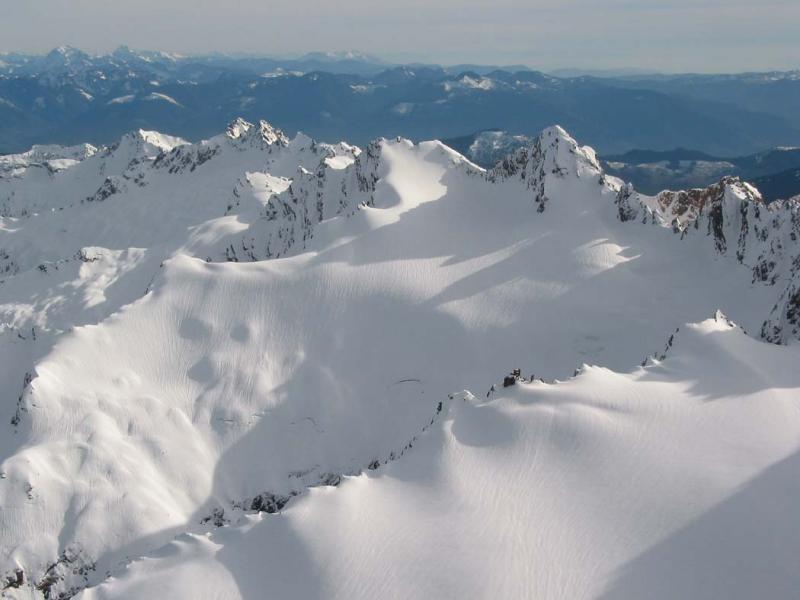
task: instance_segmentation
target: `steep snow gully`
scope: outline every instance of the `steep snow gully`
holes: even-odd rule
[[[5,598],[489,598],[793,598],[800,580],[793,558],[800,555],[799,466],[800,202],[764,203],[755,187],[731,177],[705,189],[644,195],[603,171],[593,152],[554,126],[487,172],[441,143],[378,139],[364,148],[287,136],[267,123],[236,120],[220,135],[197,144],[147,130],[132,132],[111,147],[42,147],[0,159],[0,432],[0,587]],[[503,376],[517,366],[522,373],[503,387]]]

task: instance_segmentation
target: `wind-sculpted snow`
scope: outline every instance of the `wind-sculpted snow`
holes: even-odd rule
[[[197,144],[140,131],[41,180],[3,179],[8,216],[0,222],[0,319],[0,428],[0,574],[8,583],[5,593],[69,597],[90,586],[87,596],[260,597],[264,588],[288,597],[475,597],[497,589],[503,597],[594,597],[633,558],[683,526],[786,453],[798,430],[789,405],[798,385],[782,370],[795,359],[794,348],[758,342],[720,319],[689,328],[688,354],[675,359],[688,328],[720,308],[753,336],[788,344],[797,337],[797,205],[766,206],[748,185],[729,179],[702,192],[645,197],[602,171],[593,152],[555,126],[488,173],[439,142],[378,139],[364,149],[287,136],[269,125],[236,121],[223,134]],[[714,480],[714,470],[744,455],[726,445],[757,412],[766,424],[739,447],[759,451],[738,471]],[[490,393],[491,384],[515,366],[529,379],[566,378],[585,362],[580,376],[565,384],[519,383],[517,394]],[[628,372],[681,325],[666,355]],[[722,398],[715,427],[695,398]],[[620,508],[629,492],[632,514],[655,514],[639,528]],[[698,503],[683,508],[689,489],[711,477]],[[391,528],[405,538],[381,551],[376,545]],[[682,440],[672,458],[657,458],[672,437]],[[349,528],[349,509],[365,516],[365,528]],[[564,543],[546,548],[562,527]],[[311,530],[321,535],[318,548],[307,541]],[[461,526],[467,534],[463,548],[454,535]],[[568,488],[579,498],[573,508],[565,499]],[[742,367],[746,350],[754,355],[748,371]],[[662,481],[676,486],[662,499]],[[561,402],[564,388],[578,399]]]
[[[638,600],[642,598],[792,598],[800,582],[794,559],[800,550],[796,497],[800,489],[797,398],[797,348],[781,348],[753,340],[721,315],[700,323],[681,327],[666,356],[638,369],[617,372],[601,367],[584,367],[577,377],[560,383],[522,382],[487,398],[467,392],[455,395],[445,413],[403,458],[379,469],[343,479],[338,488],[317,488],[290,503],[280,515],[250,514],[217,531],[181,535],[145,559],[135,561],[109,581],[80,595],[85,600],[168,597],[227,598],[281,597],[286,598],[546,598]]]

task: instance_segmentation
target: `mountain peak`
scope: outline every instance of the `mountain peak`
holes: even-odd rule
[[[187,140],[153,131],[138,129],[124,134],[116,143],[106,149],[102,156],[109,157],[116,157],[128,165],[133,161],[139,161],[143,159],[154,159],[159,155],[170,151],[177,146],[187,144]]]
[[[571,170],[576,176],[582,176],[588,173],[594,176],[603,172],[595,152],[590,146],[580,146],[574,138],[560,125],[553,125],[543,130],[539,137],[539,143],[543,149],[545,157],[552,161],[554,168]]]
[[[89,56],[81,50],[77,48],[70,46],[66,45],[62,45],[53,49],[47,56]]]
[[[265,120],[259,120],[258,127],[258,133],[262,140],[268,144],[273,144],[278,143],[282,145],[288,144],[288,139],[283,132],[283,131],[275,127]]]
[[[577,145],[577,143],[562,125],[554,124],[542,130],[540,137],[548,139],[552,139],[556,138],[563,139]]]
[[[229,124],[226,130],[226,134],[229,139],[242,143],[251,143],[258,141],[267,145],[277,144],[285,146],[290,142],[282,131],[264,120],[259,120],[258,125],[251,123],[240,117],[238,117]]]
[[[62,71],[71,72],[80,69],[91,63],[91,57],[87,54],[79,49],[67,46],[61,46],[54,49],[47,54],[41,62],[42,68],[42,73],[54,74],[59,75]]]
[[[677,227],[681,228],[696,220],[701,213],[708,212],[714,205],[724,205],[733,202],[738,204],[743,201],[764,204],[763,198],[758,190],[746,182],[735,176],[725,176],[718,182],[707,187],[674,192],[670,191],[664,191],[655,196],[654,201],[644,202],[668,223],[674,223]]]
[[[226,129],[226,135],[232,139],[237,139],[250,130],[254,125],[239,116],[229,123]]]
[[[541,213],[548,201],[545,181],[551,178],[564,179],[574,178],[581,179],[602,179],[603,171],[592,148],[587,146],[581,147],[563,127],[555,125],[543,130],[531,145],[523,147],[507,157],[488,173],[488,177],[492,180],[518,177],[526,181],[529,188],[535,189],[535,201],[539,209]]]

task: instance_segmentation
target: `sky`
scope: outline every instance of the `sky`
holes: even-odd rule
[[[800,0],[273,0],[0,0],[0,51],[44,52],[61,45],[71,45],[92,52],[106,52],[122,44],[134,48],[198,54],[220,51],[277,56],[296,55],[311,51],[360,50],[397,62],[523,64],[546,71],[559,68],[604,69],[629,68],[666,72],[732,72],[800,68]]]

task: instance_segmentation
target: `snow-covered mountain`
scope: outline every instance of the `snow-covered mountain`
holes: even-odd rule
[[[733,177],[705,189],[646,196],[604,172],[593,150],[581,146],[561,127],[551,127],[487,172],[442,143],[379,139],[364,147],[324,143],[238,118],[221,134],[197,144],[146,130],[133,132],[108,148],[35,149],[0,161],[0,222],[0,353],[0,572],[7,597],[83,598],[430,597],[644,598],[790,597],[800,581],[791,557],[797,556],[798,353],[800,325],[800,202],[763,203],[757,190]]]

